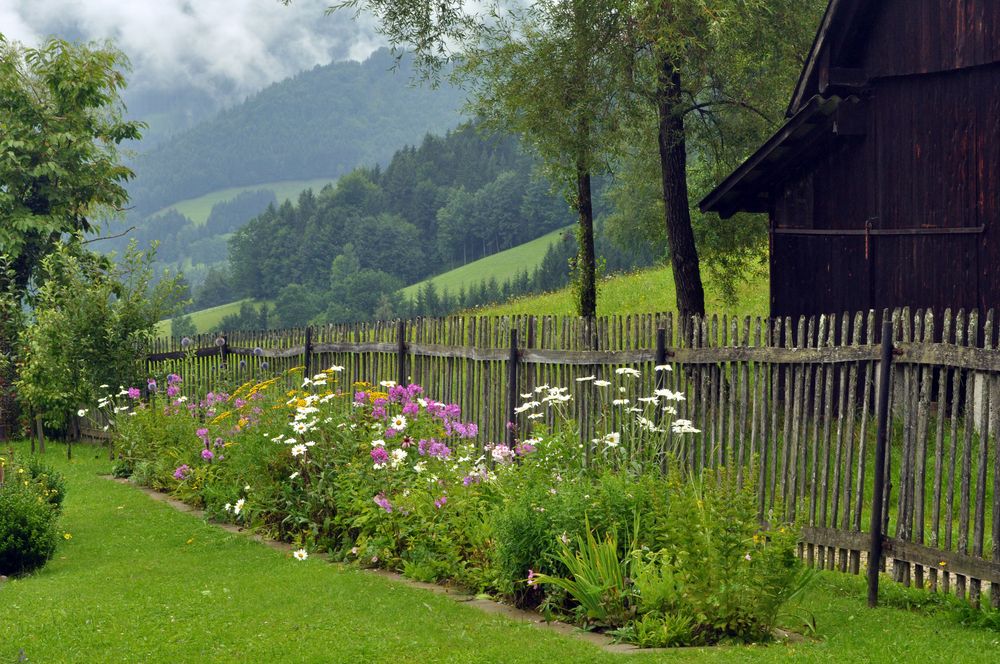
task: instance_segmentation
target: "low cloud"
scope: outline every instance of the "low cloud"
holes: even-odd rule
[[[343,59],[364,59],[383,43],[372,20],[363,16],[356,21],[349,11],[323,15],[331,0],[298,0],[286,7],[273,0],[0,0],[0,31],[7,37],[33,46],[50,34],[71,39],[94,40],[110,39],[129,56],[134,70],[130,76],[130,89],[149,90],[192,89],[221,104],[237,100],[273,82],[313,66]]]

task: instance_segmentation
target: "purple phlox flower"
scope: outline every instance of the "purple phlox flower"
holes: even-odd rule
[[[538,582],[536,578],[538,576],[533,570],[529,568],[528,573],[527,581],[527,585],[532,586],[536,585]]]
[[[402,410],[402,414],[408,416],[416,416],[419,412],[419,405],[415,402],[409,401],[403,406]]]
[[[196,435],[207,442],[207,438],[209,433],[208,429],[203,427],[196,430]]]
[[[441,459],[446,459],[451,455],[451,451],[446,444],[435,440],[430,443],[426,450],[427,455],[430,456]]]
[[[179,392],[179,388],[175,385],[170,384],[172,385],[168,385],[167,392],[167,396],[172,398],[176,396]]]
[[[387,399],[381,397],[372,401],[372,407],[385,407],[389,403]]]
[[[408,395],[407,388],[400,385],[395,385],[388,390],[389,400],[393,402],[398,402],[402,401],[404,397]]]
[[[133,400],[139,399],[141,395],[139,388],[134,387],[130,387],[127,392],[128,397]]]
[[[167,375],[167,379],[168,385],[171,385],[183,382],[182,379],[178,374],[172,373]]]
[[[389,439],[390,439],[396,436],[398,432],[395,429],[391,428],[387,428],[384,434],[384,438]]]
[[[263,412],[261,408],[259,406],[255,406],[251,411],[252,414],[257,415],[261,414]]]
[[[355,393],[354,398],[354,403],[359,404],[363,404],[367,402],[368,398],[368,392],[360,391]]]
[[[443,495],[435,500],[434,504],[437,509],[441,509],[447,502],[447,496]]]
[[[191,468],[187,464],[183,464],[176,469],[173,474],[173,477],[178,480],[184,480],[191,472]]]
[[[374,502],[387,513],[392,513],[393,507],[390,501],[385,497],[384,493],[380,492],[373,499]]]
[[[235,407],[237,408],[241,408],[246,405],[247,402],[241,398],[237,398],[234,403]]]
[[[526,442],[519,444],[515,446],[514,451],[518,456],[526,456],[536,451],[536,448],[534,444]]]
[[[463,485],[467,487],[471,485],[480,483],[486,480],[488,475],[485,469],[481,468],[463,478]]]
[[[373,408],[371,414],[372,418],[381,419],[385,418],[387,414],[385,408],[380,406],[376,406],[378,407]]]
[[[210,461],[214,458],[214,454],[211,450],[206,448],[207,449],[202,450],[201,455],[204,460]]]
[[[461,415],[461,407],[457,404],[453,403],[445,406],[443,412],[443,416],[449,419],[458,419]]]
[[[444,404],[428,399],[426,409],[429,414],[435,415],[441,412],[444,408]]]
[[[417,396],[424,392],[423,388],[417,384],[411,384],[406,388],[408,399],[413,400]]]
[[[424,439],[418,440],[418,452],[420,456],[426,455],[427,447],[431,441]]]
[[[372,449],[370,454],[372,459],[375,464],[384,464],[388,462],[389,458],[388,450],[381,446],[377,446]]]
[[[517,423],[515,422],[510,422],[510,421],[506,423],[506,429],[510,431],[516,431],[517,429]]]

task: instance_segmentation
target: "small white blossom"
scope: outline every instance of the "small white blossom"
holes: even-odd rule
[[[234,514],[239,515],[243,509],[245,505],[245,499],[241,498],[236,501],[236,502],[232,510]]]
[[[656,365],[653,370],[657,372],[662,371],[672,371],[672,366],[668,364],[663,364],[665,365]]]
[[[304,549],[299,549],[295,551],[292,554],[295,559],[299,561],[305,561],[308,557],[308,552]]]
[[[621,367],[615,370],[617,375],[627,375],[633,377],[639,377],[641,374],[641,372],[633,368],[629,367]]]
[[[302,444],[298,444],[291,448],[291,453],[293,457],[296,457],[305,454],[307,450],[306,446]]]
[[[607,387],[611,385],[611,382],[606,380],[595,380],[593,385],[600,387]]]
[[[596,380],[596,376],[592,375],[588,376],[582,377],[576,379],[576,382],[583,382],[594,381]]]
[[[77,412],[78,417],[84,417],[87,415],[88,411],[87,409],[79,409]]]

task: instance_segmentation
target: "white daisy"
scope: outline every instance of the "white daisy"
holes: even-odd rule
[[[245,505],[245,499],[241,498],[236,501],[236,502],[232,510],[234,514],[239,515],[243,509]]]
[[[306,446],[302,444],[298,444],[291,448],[291,453],[293,457],[296,457],[305,454],[307,450]]]
[[[594,381],[596,380],[596,376],[592,375],[588,376],[582,377],[576,379],[576,382],[583,382]]]
[[[607,387],[611,385],[611,382],[606,380],[595,380],[593,385],[600,387]]]
[[[397,431],[402,431],[406,428],[407,424],[407,419],[402,415],[397,415],[392,419],[391,423],[391,427]]]
[[[305,561],[308,557],[308,552],[304,549],[299,549],[294,551],[292,555],[296,560],[301,561]]]
[[[641,372],[633,368],[627,367],[621,367],[616,370],[616,375],[627,375],[633,377],[639,377],[641,374]]]
[[[661,371],[672,371],[672,366],[668,364],[663,364],[665,365],[658,365],[654,367],[654,371],[658,372]]]

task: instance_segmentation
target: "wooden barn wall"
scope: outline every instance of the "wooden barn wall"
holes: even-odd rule
[[[864,236],[800,235],[779,232],[771,236],[771,311],[774,316],[819,314],[867,309],[871,307],[869,269],[865,254]],[[874,188],[869,170],[874,152],[874,142],[865,137],[832,139],[813,168],[785,185],[775,198],[772,220],[777,230],[863,230],[868,219],[874,216]]]
[[[842,66],[863,66],[871,78],[919,73],[927,73],[976,66],[1000,61],[1000,3],[996,0],[882,0],[883,6],[876,16],[862,48],[848,40],[841,51],[833,54],[835,62]]]
[[[850,236],[773,234],[772,239],[772,315],[816,314],[872,307],[876,309],[901,307],[986,309],[1000,305],[1000,64],[970,69],[874,81],[867,137],[835,140],[811,168],[777,191],[771,221],[776,228],[863,230],[869,218],[876,230],[985,229],[981,232]]]
[[[997,148],[1000,135],[996,104],[1000,96],[1000,66],[878,81],[874,88],[878,157],[879,228],[888,229],[944,229],[989,227],[983,234],[892,235],[875,237],[873,259],[874,304],[876,308],[903,306],[943,308],[977,308],[991,289],[980,282],[980,266],[997,265],[1000,254],[991,248],[996,244]]]

